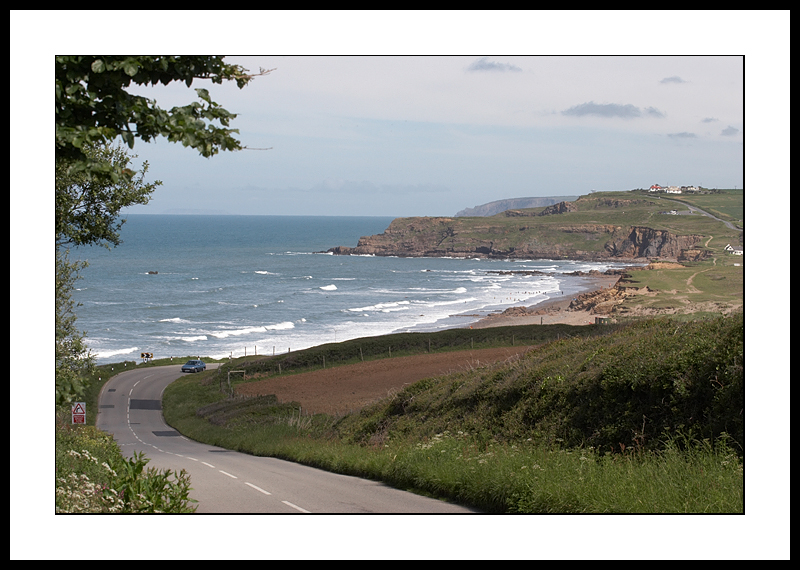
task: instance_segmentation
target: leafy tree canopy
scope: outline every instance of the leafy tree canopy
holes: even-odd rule
[[[67,159],[56,159],[56,246],[63,247],[100,244],[106,246],[120,244],[119,233],[124,221],[117,218],[123,207],[139,204],[147,204],[154,190],[162,182],[144,183],[144,177],[149,167],[146,160],[135,178],[129,166],[130,160],[137,155],[130,155],[124,147],[108,145],[83,149],[85,156],[95,164],[104,166],[113,171],[131,172],[131,176],[122,176],[116,184],[108,177],[92,175],[92,171],[71,169]]]
[[[95,160],[86,150],[111,142],[120,136],[131,149],[136,138],[146,142],[160,136],[195,149],[204,157],[210,157],[222,150],[239,150],[243,148],[233,134],[238,134],[238,130],[229,128],[230,121],[237,116],[212,101],[207,90],[202,88],[195,89],[199,100],[185,106],[164,110],[149,98],[130,94],[125,90],[132,85],[155,85],[181,81],[190,87],[194,79],[208,79],[220,85],[223,80],[235,81],[240,90],[258,75],[268,74],[272,70],[251,74],[240,66],[223,63],[223,56],[56,56],[56,158],[66,160],[72,172],[88,171],[98,176],[110,177],[113,182],[132,177],[133,172],[107,162]],[[206,121],[218,121],[220,127]]]

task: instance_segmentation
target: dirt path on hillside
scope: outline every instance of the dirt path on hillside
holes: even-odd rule
[[[299,402],[303,410],[312,413],[338,414],[355,410],[402,389],[406,386],[419,380],[514,358],[530,349],[526,346],[463,351],[388,358],[298,374],[278,376],[241,384],[236,389],[237,394],[252,396],[273,394],[282,402],[294,401]]]

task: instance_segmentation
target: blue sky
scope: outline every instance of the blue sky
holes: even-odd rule
[[[247,150],[203,159],[192,151],[163,141],[136,145],[135,152],[150,163],[150,177],[164,181],[148,206],[129,209],[130,213],[197,212],[338,215],[451,215],[461,209],[503,198],[583,194],[595,190],[622,190],[659,184],[743,187],[744,93],[744,58],[740,56],[470,56],[256,56],[227,58],[251,70],[274,69],[241,90],[232,85],[207,85],[214,99],[238,116],[233,122],[245,146],[271,150]],[[135,89],[166,107],[193,101],[194,91],[182,85]]]

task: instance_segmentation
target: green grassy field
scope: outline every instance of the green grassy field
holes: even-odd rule
[[[193,439],[253,454],[280,457],[337,472],[384,481],[395,486],[470,505],[489,512],[564,513],[743,512],[744,425],[743,316],[739,314],[705,321],[683,322],[667,319],[644,319],[628,325],[603,328],[604,333],[563,339],[560,330],[516,363],[482,367],[420,381],[360,411],[343,416],[301,415],[295,402],[278,402],[274,397],[232,398],[222,391],[213,371],[179,379],[164,392],[164,414],[168,423]],[[375,354],[397,340],[377,338]],[[244,362],[236,361],[230,365],[239,369]]]
[[[716,216],[722,219],[739,225],[743,228],[744,218],[744,189],[724,189],[712,194],[683,194],[672,197],[678,201],[695,206]]]
[[[660,269],[631,271],[620,282],[620,286],[639,293],[628,296],[621,305],[615,309],[615,316],[636,315],[671,314],[675,316],[682,315],[687,319],[723,314],[743,308],[744,302],[744,265],[743,258],[723,254],[722,257],[699,263],[688,263],[683,266],[667,266]]]

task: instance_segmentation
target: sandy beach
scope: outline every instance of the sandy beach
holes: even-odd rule
[[[527,325],[534,324],[561,324],[578,325],[595,324],[595,315],[588,310],[570,310],[569,305],[577,295],[573,294],[560,297],[556,297],[529,307],[527,314],[501,313],[488,316],[470,326],[474,329],[501,326]],[[620,275],[607,276],[597,276],[585,277],[587,288],[580,294],[613,288],[619,279]]]

